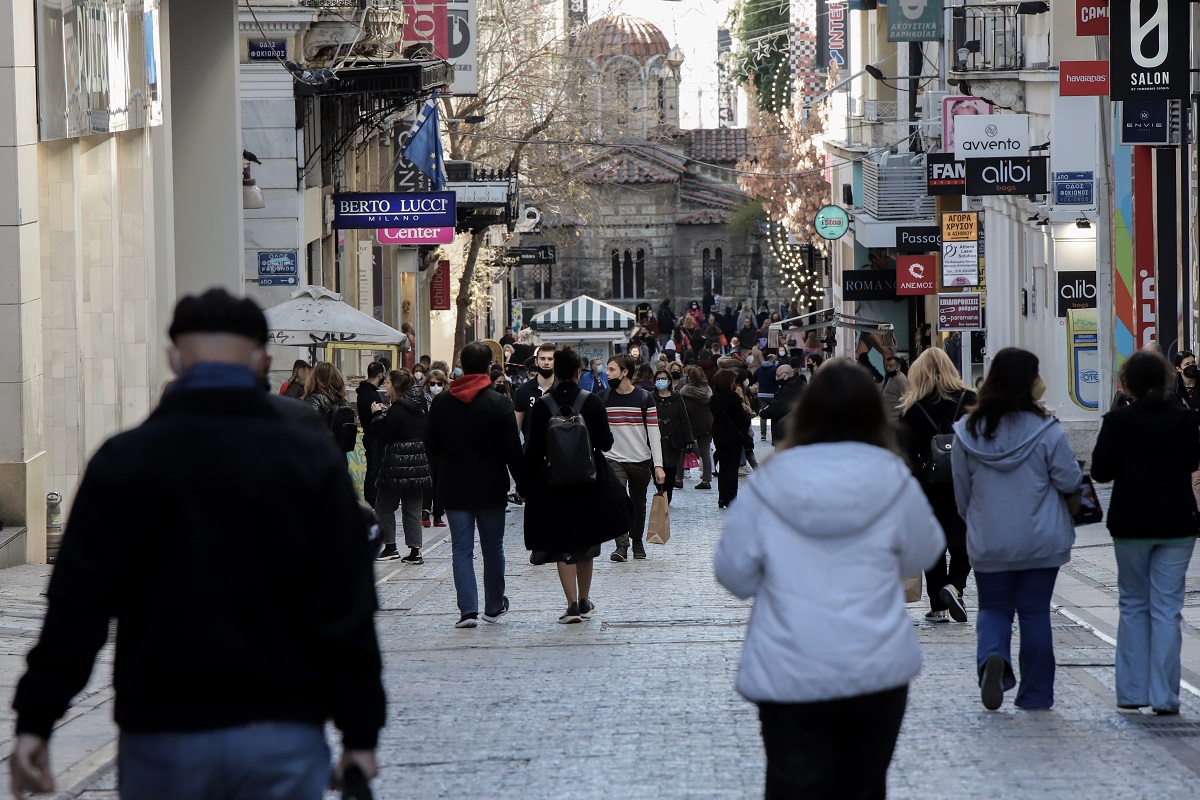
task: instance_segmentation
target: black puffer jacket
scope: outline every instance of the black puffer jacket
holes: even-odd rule
[[[405,492],[425,489],[432,485],[431,472],[423,441],[427,406],[422,389],[418,386],[412,386],[405,390],[399,399],[393,403],[386,412],[376,412],[371,419],[372,430],[384,446],[384,454],[376,484],[377,489],[392,492]]]

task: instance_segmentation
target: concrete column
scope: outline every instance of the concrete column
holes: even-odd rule
[[[239,96],[238,24],[236,0],[167,0],[170,47],[170,88],[174,202],[176,287],[180,296],[218,285],[240,294],[243,290],[243,229],[241,199],[241,118]]]
[[[36,563],[45,563],[45,458],[42,427],[42,300],[40,264],[36,81],[34,3],[0,4],[0,253],[5,254],[0,266],[0,332],[7,344],[0,351],[0,512],[6,526],[26,526],[24,559]],[[11,551],[0,558],[12,559]]]

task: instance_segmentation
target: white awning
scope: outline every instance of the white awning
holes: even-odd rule
[[[405,340],[405,334],[344,303],[339,294],[317,286],[304,286],[293,293],[293,299],[266,309],[269,343],[288,346],[319,346],[342,343],[350,344],[395,345]]]
[[[559,331],[623,331],[633,327],[637,321],[633,314],[585,295],[566,302],[535,315],[530,322],[531,326],[540,333]]]

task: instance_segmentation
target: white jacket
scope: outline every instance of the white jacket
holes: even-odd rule
[[[737,691],[753,702],[809,702],[871,694],[907,684],[921,669],[921,651],[903,599],[901,577],[921,573],[942,554],[946,539],[923,493],[904,461],[889,451],[863,443],[845,442],[796,447],[780,452],[754,473],[727,513],[725,528],[713,558],[717,580],[739,598],[755,597],[736,682]]]

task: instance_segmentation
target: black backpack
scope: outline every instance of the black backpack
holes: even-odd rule
[[[582,408],[590,392],[582,389],[570,407],[563,408],[549,393],[540,399],[546,403],[551,415],[548,425],[546,455],[548,464],[547,483],[552,486],[567,486],[594,483],[597,478],[592,445],[586,423],[581,414]]]
[[[919,400],[916,404],[937,432],[930,439],[930,453],[926,462],[924,478],[925,482],[934,485],[952,485],[952,453],[956,435],[951,431],[946,431],[958,418],[966,392],[961,392],[952,417],[948,424],[944,419],[940,424],[935,421]]]
[[[353,410],[347,402],[343,399],[332,405],[325,414],[325,420],[333,434],[336,444],[343,452],[348,453],[353,451],[356,445],[358,430]]]

